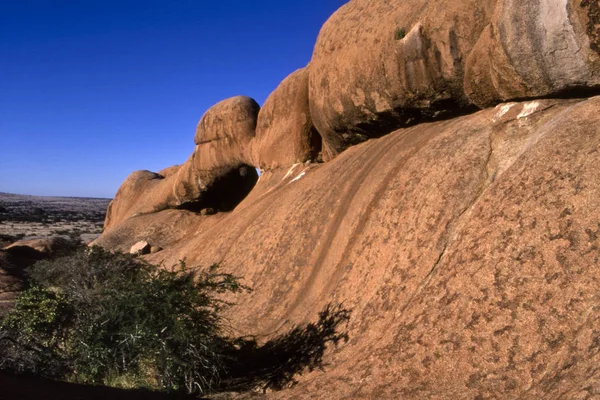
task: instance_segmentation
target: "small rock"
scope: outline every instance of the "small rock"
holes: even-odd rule
[[[205,208],[200,211],[200,215],[206,216],[211,215],[213,215],[217,213],[215,209],[213,208]]]
[[[130,254],[139,255],[145,255],[150,253],[151,252],[151,248],[152,246],[146,241],[139,241],[131,247],[130,252]]]
[[[163,250],[163,248],[159,246],[151,246],[150,249],[150,253],[152,254],[157,253]]]
[[[76,246],[73,242],[67,238],[62,236],[52,236],[54,237],[26,239],[19,240],[1,249],[15,256],[38,260],[50,258],[50,257],[68,253]]]

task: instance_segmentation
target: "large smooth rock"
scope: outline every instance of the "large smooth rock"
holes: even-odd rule
[[[500,0],[497,4],[491,23],[484,31],[467,60],[465,76],[465,90],[471,102],[481,107],[512,99],[565,95],[595,88],[600,89],[600,63],[598,26],[600,26],[600,7],[597,1],[553,0]]]
[[[194,165],[198,170],[213,170],[224,167],[228,167],[234,164],[252,164],[250,143],[254,137],[260,106],[253,98],[242,96],[236,96],[222,101],[211,107],[203,116],[198,124],[194,140],[197,147],[195,152]]]
[[[169,266],[186,257],[188,265],[208,266],[219,261],[225,270],[243,278],[253,291],[235,298],[229,319],[237,333],[267,335],[284,331],[293,324],[313,320],[326,303],[339,302],[352,311],[348,343],[328,353],[325,368],[302,376],[292,389],[267,394],[267,398],[284,399],[397,399],[515,398],[524,399],[594,398],[600,391],[600,330],[600,273],[600,219],[600,181],[597,170],[600,160],[600,96],[586,100],[545,100],[504,104],[467,116],[407,128],[351,148],[329,163],[274,170],[264,174],[257,186],[233,213],[207,217],[197,216],[180,230],[167,228],[183,215],[171,211],[132,218],[103,235],[103,243],[119,243],[145,226],[156,226],[157,241],[151,231],[139,233],[165,249],[146,258]]]
[[[370,0],[352,0],[340,8],[325,24],[320,32],[310,65],[309,91],[311,116],[318,131],[323,136],[325,157],[330,158],[349,146],[373,137],[377,137],[419,120],[438,118],[445,113],[454,113],[469,104],[463,90],[464,62],[490,19],[496,1],[474,0],[455,1],[449,0],[423,2]]]
[[[319,35],[310,66],[309,91],[311,118],[323,138],[325,159],[330,159],[348,147],[368,139],[386,134],[399,127],[461,114],[476,106],[482,108],[502,102],[533,98],[589,96],[600,92],[600,7],[597,1],[557,0],[470,0],[462,1],[446,0],[415,3],[377,0],[352,0],[337,11],[324,25]]]
[[[147,171],[135,171],[123,183],[109,206],[104,226],[105,230],[115,226],[129,217],[157,212],[168,209],[195,207],[230,210],[254,185],[258,178],[255,170],[247,167],[252,163],[252,154],[251,143],[254,136],[259,107],[255,100],[247,97],[239,96],[222,101],[210,108],[202,117],[197,127],[195,138],[196,146],[192,154],[184,164],[167,168],[158,173]]]
[[[308,81],[309,73],[305,67],[294,72],[283,81],[267,99],[259,112],[254,147],[256,161],[261,170],[269,170],[282,167],[289,167],[294,164],[317,160],[321,149],[321,138],[314,126],[310,114],[308,92]]]

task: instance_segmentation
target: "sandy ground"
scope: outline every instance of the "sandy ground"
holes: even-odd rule
[[[101,232],[106,212],[110,199],[62,197],[45,197],[9,194],[0,192],[0,246],[4,246],[18,239],[44,237],[60,235],[78,238],[87,243],[99,236]]]

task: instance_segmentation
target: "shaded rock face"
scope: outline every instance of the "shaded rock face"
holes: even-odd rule
[[[289,75],[268,98],[259,112],[254,146],[255,156],[255,163],[263,170],[268,170],[280,167],[289,167],[294,164],[317,160],[321,149],[321,137],[314,127],[310,114],[308,92],[308,69],[304,68]]]
[[[590,48],[600,54],[600,5],[597,1],[589,0],[582,0],[581,3],[581,7],[585,8],[587,12],[588,17],[587,26],[587,34],[590,40]]]
[[[132,218],[102,236],[102,244],[121,243],[119,236],[137,240],[137,232],[165,248],[162,252],[147,256],[150,261],[172,263],[185,257],[189,265],[220,262],[227,271],[242,277],[255,290],[237,300],[230,319],[240,333],[269,334],[311,319],[329,302],[341,302],[353,311],[349,331],[350,342],[329,353],[326,370],[303,375],[295,388],[269,394],[268,398],[295,399],[330,398],[441,398],[592,398],[600,392],[599,306],[600,278],[596,272],[600,259],[600,181],[596,170],[600,159],[600,96],[585,100],[544,100],[508,103],[467,116],[410,127],[351,148],[329,163],[275,170],[265,173],[247,198],[231,213],[206,217],[174,210]],[[157,241],[146,227],[155,226]],[[166,228],[168,221],[179,230]]]
[[[20,291],[24,289],[26,280],[25,270],[37,261],[67,254],[75,248],[76,244],[69,240],[63,237],[50,237],[48,238],[20,240],[0,250],[0,314],[4,313],[12,307],[14,300]]]
[[[221,211],[230,211],[246,196],[258,179],[257,173],[251,166],[251,146],[259,110],[258,104],[250,98],[240,96],[222,101],[208,110],[199,122],[195,136],[196,148],[188,160],[182,165],[168,168],[158,173],[147,171],[137,171],[131,174],[120,187],[114,199],[109,206],[104,226],[105,230],[113,227],[132,216],[154,213],[167,209],[184,209],[198,211],[202,208],[210,207]]]

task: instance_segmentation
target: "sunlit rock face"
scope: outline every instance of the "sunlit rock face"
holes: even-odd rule
[[[293,323],[311,320],[328,302],[341,302],[353,310],[348,343],[329,353],[327,370],[303,376],[295,389],[271,394],[271,398],[406,398],[493,397],[498,391],[515,398],[575,398],[583,389],[600,390],[595,366],[600,360],[600,353],[594,345],[600,338],[597,328],[600,286],[599,266],[600,224],[597,214],[600,204],[600,181],[596,170],[600,159],[600,97],[583,100],[547,100],[509,103],[455,119],[414,126],[350,148],[329,163],[296,166],[264,173],[257,185],[233,212],[206,216],[183,210],[170,210],[130,218],[105,233],[97,244],[124,251],[141,239],[165,248],[147,259],[169,265],[185,257],[188,264],[206,266],[219,262],[253,288],[229,313],[237,331],[262,335],[284,329]]]
[[[600,86],[600,60],[598,47],[599,39],[597,28],[600,24],[600,7],[597,2],[557,0],[520,1],[505,0],[497,3],[492,19],[480,37],[475,47],[467,59],[465,81],[465,90],[471,101],[481,107],[512,99],[554,96],[579,96],[595,92]]]
[[[403,2],[352,0],[337,11],[321,29],[310,65],[287,78],[271,95],[261,111],[247,97],[216,105],[200,125],[193,156],[184,164],[158,173],[138,172],[125,182],[112,206],[105,233],[95,244],[125,252],[142,239],[164,249],[145,258],[170,265],[185,258],[189,265],[207,266],[218,262],[255,290],[238,298],[229,315],[234,331],[268,337],[297,323],[311,321],[327,303],[342,303],[352,311],[347,343],[328,352],[326,370],[304,374],[294,388],[265,395],[276,399],[399,399],[514,398],[535,399],[594,398],[600,396],[600,332],[597,328],[600,318],[600,220],[597,213],[600,208],[600,113],[598,47],[598,8],[593,1],[475,1]],[[237,195],[234,207],[212,207],[233,197],[225,189],[213,190],[222,179]],[[251,175],[254,166],[264,170],[259,179]]]
[[[251,142],[254,138],[257,118],[260,106],[250,97],[238,96],[223,101],[210,108],[203,116],[198,124],[194,140],[196,146],[190,158],[182,165],[168,168],[158,173],[147,171],[137,171],[131,174],[121,186],[109,207],[104,227],[106,231],[132,216],[147,214],[169,209],[185,209],[199,211],[204,208],[215,208],[230,211],[246,196],[258,179],[257,172],[251,166]]]
[[[320,33],[310,66],[310,108],[314,124],[324,138],[324,154],[330,158],[352,145],[370,138],[389,133],[393,129],[423,121],[444,118],[468,111],[474,106],[487,107],[503,101],[539,97],[588,95],[600,86],[600,69],[599,45],[600,7],[594,2],[569,0],[491,1],[477,0],[459,1],[401,2],[354,0],[341,7],[326,23]]]
[[[320,160],[321,137],[313,125],[309,107],[308,86],[309,71],[307,67],[294,72],[283,81],[267,99],[259,114],[257,123],[256,138],[254,142],[255,162],[262,170],[289,167],[297,163]]]

